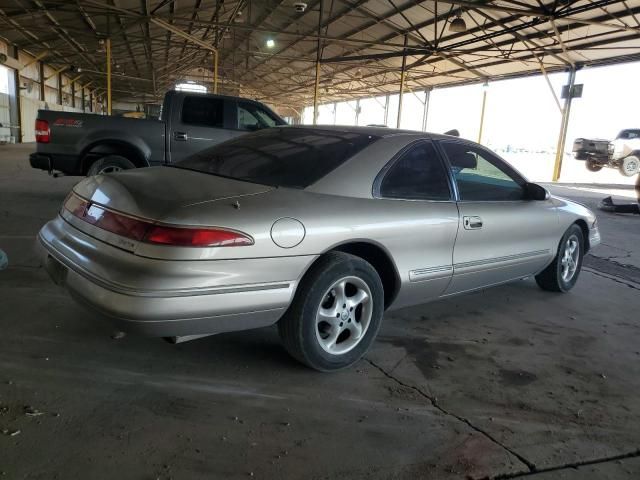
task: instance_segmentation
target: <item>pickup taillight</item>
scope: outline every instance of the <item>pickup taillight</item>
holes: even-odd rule
[[[50,143],[50,130],[48,121],[39,119],[36,119],[35,124],[35,138],[37,143]]]

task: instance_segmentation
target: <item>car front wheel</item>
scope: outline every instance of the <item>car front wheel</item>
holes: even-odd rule
[[[584,253],[584,238],[582,230],[579,226],[574,224],[565,233],[561,239],[555,259],[549,266],[535,277],[538,284],[544,290],[559,292],[567,292],[573,288],[577,281],[581,269]]]
[[[308,366],[320,371],[332,371],[350,366],[362,357],[375,339],[381,324],[384,308],[384,298],[382,282],[375,269],[365,260],[349,254],[338,252],[330,252],[319,259],[306,274],[298,288],[291,306],[278,324],[279,333],[286,349],[292,356]]]

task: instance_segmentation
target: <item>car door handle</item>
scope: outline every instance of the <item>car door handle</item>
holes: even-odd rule
[[[464,216],[463,219],[463,224],[464,228],[468,230],[477,229],[481,229],[483,225],[483,222],[480,216]]]
[[[174,132],[174,139],[177,141],[186,141],[188,140],[188,136],[187,133],[183,132]]]

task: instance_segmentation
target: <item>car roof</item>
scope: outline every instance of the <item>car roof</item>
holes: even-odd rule
[[[421,138],[437,139],[439,138],[446,139],[459,138],[453,136],[434,133],[384,127],[380,126],[361,126],[305,125],[292,125],[288,126],[280,126],[274,128],[285,128],[302,129],[314,131],[328,131],[346,133],[355,133],[380,137],[384,137],[405,136],[409,135]]]

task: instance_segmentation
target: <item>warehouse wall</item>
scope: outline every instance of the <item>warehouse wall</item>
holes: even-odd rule
[[[0,123],[5,124],[2,119],[6,116],[13,118],[13,122],[6,121],[6,125],[12,123],[20,128],[13,128],[11,134],[16,142],[35,142],[34,128],[38,109],[44,109],[59,111],[81,112],[90,110],[97,111],[98,107],[95,98],[93,106],[89,106],[89,88],[85,88],[82,84],[83,78],[77,74],[60,73],[53,67],[36,60],[34,56],[27,52],[20,50],[14,59],[14,48],[0,38],[0,51],[9,57],[5,66],[9,68],[10,83],[12,87],[9,92],[0,93]],[[83,88],[85,92],[85,105],[82,105],[82,92]],[[5,133],[0,127],[0,142]],[[14,86],[13,77],[17,77],[18,83]],[[17,95],[19,102],[12,102]],[[19,119],[16,112],[11,110],[19,110]],[[14,75],[17,68],[18,76]]]

